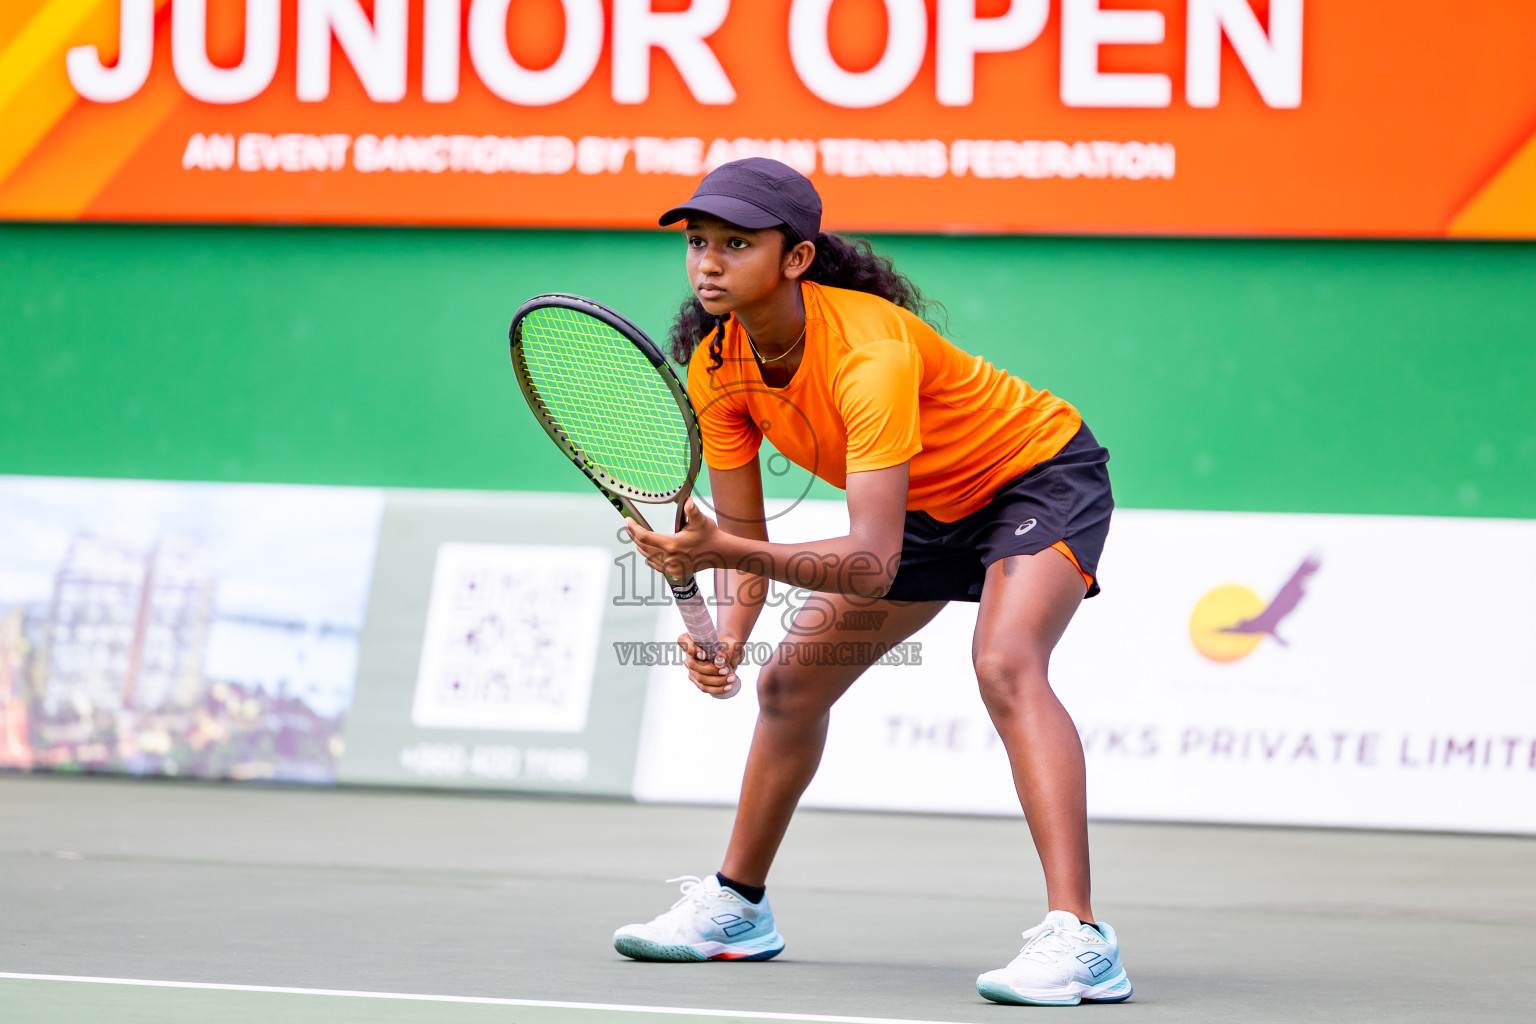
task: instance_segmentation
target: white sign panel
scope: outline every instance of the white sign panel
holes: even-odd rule
[[[1105,593],[1083,605],[1052,661],[1052,681],[1080,728],[1089,766],[1089,807],[1094,817],[1536,832],[1536,523],[1526,521],[1124,510],[1117,513],[1101,569]],[[922,663],[876,667],[837,706],[821,771],[805,797],[806,806],[1018,814],[1004,752],[980,702],[968,659],[975,605],[953,605],[918,635]],[[735,799],[751,727],[750,689],[733,703],[696,699],[678,669],[654,669],[636,788],[637,798],[726,802]],[[820,527],[803,533],[826,536],[835,517],[804,505],[794,515]],[[754,639],[777,639],[778,614],[767,616]],[[667,751],[690,749],[687,766]]]
[[[559,732],[581,732],[586,724],[605,597],[612,567],[607,550],[597,547],[445,543],[438,550],[412,712],[413,725],[424,728]]]

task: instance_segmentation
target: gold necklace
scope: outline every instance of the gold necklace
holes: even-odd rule
[[[781,355],[770,359],[765,359],[757,349],[755,343],[750,334],[743,327],[743,332],[747,337],[755,357],[760,363],[765,365],[769,363],[781,361],[790,357],[805,339],[808,326],[808,321],[801,334],[795,343]]]

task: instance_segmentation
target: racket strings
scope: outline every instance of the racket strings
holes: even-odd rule
[[[558,426],[581,453],[610,476],[639,491],[667,497],[686,481],[691,453],[687,427],[673,394],[649,360],[629,340],[599,320],[574,310],[548,306],[529,313],[522,321],[522,346],[527,369],[535,390]]]

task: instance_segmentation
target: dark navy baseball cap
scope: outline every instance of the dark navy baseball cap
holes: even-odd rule
[[[705,176],[689,201],[669,209],[658,221],[663,227],[694,214],[705,214],[747,229],[756,230],[784,224],[801,240],[814,241],[820,231],[822,204],[815,187],[807,177],[784,163],[764,157],[750,157],[723,164]]]

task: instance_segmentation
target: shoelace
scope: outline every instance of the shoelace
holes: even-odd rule
[[[703,879],[698,876],[687,875],[665,880],[668,884],[681,883],[680,888],[681,896],[670,908],[669,913],[691,903],[702,908],[709,901],[709,894]]]
[[[1039,960],[1051,960],[1051,953],[1070,952],[1072,948],[1069,938],[1070,932],[1053,921],[1045,921],[1021,934],[1025,942],[1018,956]]]

